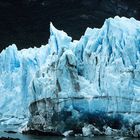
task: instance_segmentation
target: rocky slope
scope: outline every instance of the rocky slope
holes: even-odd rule
[[[0,52],[4,48],[13,43],[17,44],[19,49],[32,46],[39,46],[47,43],[49,37],[49,33],[48,29],[51,20],[56,27],[65,30],[69,34],[75,39],[79,39],[84,32],[87,27],[101,27],[103,23],[106,18],[113,17],[116,15],[130,17],[134,17],[139,20],[140,15],[139,11],[140,7],[140,3],[139,0],[82,0],[25,0],[0,0],[0,21],[1,19],[0,26]]]

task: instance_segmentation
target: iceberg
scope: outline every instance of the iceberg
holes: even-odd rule
[[[13,125],[17,124],[20,127],[27,122],[28,131],[35,130],[51,133],[60,134],[64,134],[68,132],[72,132],[76,135],[83,132],[86,136],[90,134],[92,136],[99,134],[113,134],[134,136],[139,137],[140,119],[140,48],[140,21],[138,21],[133,18],[117,17],[106,19],[101,29],[96,29],[87,28],[84,35],[80,39],[79,41],[73,40],[63,31],[57,30],[51,22],[50,27],[50,38],[47,45],[36,48],[23,49],[19,51],[14,43],[0,53],[0,103],[1,125]]]

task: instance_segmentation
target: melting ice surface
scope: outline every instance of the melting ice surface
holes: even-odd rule
[[[72,107],[70,104],[61,104],[58,109],[59,110],[65,106],[71,111],[74,107],[85,112],[93,113],[94,112],[104,112],[108,114],[122,114],[124,118],[136,123],[140,122],[140,48],[140,22],[131,17],[130,19],[123,17],[116,17],[107,19],[101,29],[93,28],[95,29],[87,28],[87,29],[79,41],[72,41],[72,38],[68,36],[65,32],[57,30],[51,23],[50,26],[50,38],[48,44],[39,48],[34,48],[24,49],[19,51],[14,44],[3,50],[0,54],[0,121],[1,125],[8,124],[16,124],[20,125],[28,120],[29,116],[28,108],[31,103],[45,98],[49,98],[54,99],[58,98],[62,100],[70,98],[77,98],[85,100],[76,101]],[[40,107],[38,110],[42,111]]]

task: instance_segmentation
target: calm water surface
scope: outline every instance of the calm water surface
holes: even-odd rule
[[[119,140],[119,138],[100,136],[95,137],[91,138],[81,137],[72,137],[66,138],[60,137],[56,137],[42,136],[28,135],[23,135],[18,133],[16,134],[9,134],[4,132],[0,132],[0,137],[4,136],[5,137],[19,138],[21,140],[92,140],[90,139],[95,140]],[[136,138],[127,138],[124,140],[140,140],[140,139]]]

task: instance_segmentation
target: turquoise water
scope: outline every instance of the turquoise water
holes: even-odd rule
[[[17,133],[15,134],[9,134],[4,132],[0,132],[0,137],[4,136],[5,137],[19,138],[21,140],[119,140],[118,138],[114,137],[97,136],[95,137],[90,138],[84,137],[68,137],[70,138],[58,137],[43,136],[29,135],[25,135]],[[137,138],[127,138],[124,140],[140,140]]]

